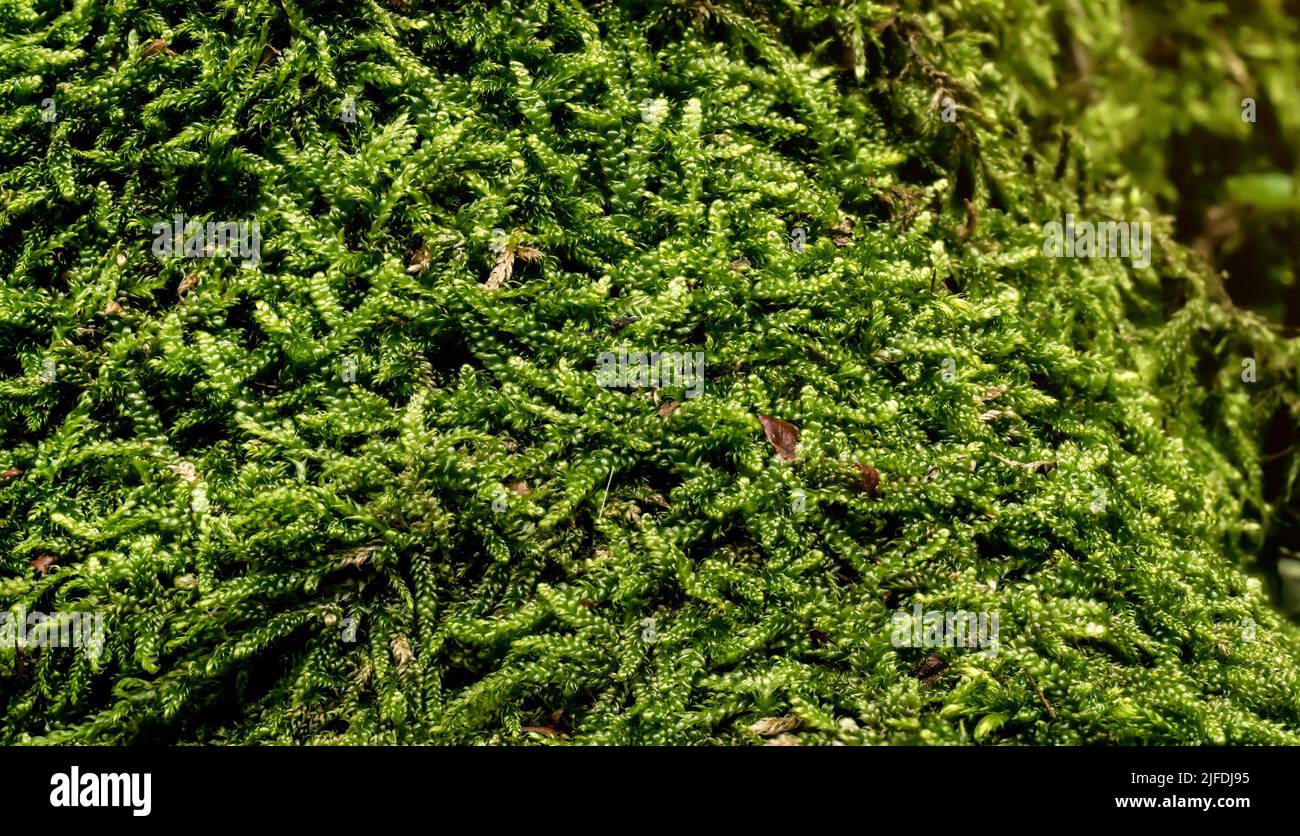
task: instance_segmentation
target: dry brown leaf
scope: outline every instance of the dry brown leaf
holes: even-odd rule
[[[186,481],[194,481],[196,478],[196,469],[194,465],[187,461],[183,461],[177,464],[166,466],[170,470]]]
[[[511,485],[510,488],[516,495],[525,496],[529,495],[531,491],[527,481],[521,481]]]
[[[183,298],[185,294],[195,287],[199,282],[199,275],[196,273],[190,273],[185,276],[179,284],[177,290],[177,294],[178,298]]]
[[[0,473],[0,481],[16,478],[22,474],[23,470],[15,466],[16,467],[11,467]]]
[[[163,53],[170,56],[178,55],[175,51],[170,49],[165,40],[161,38],[157,38],[148,43],[141,55],[141,60]]]
[[[871,498],[876,498],[878,488],[880,481],[880,473],[873,467],[859,463],[853,463],[858,472],[858,486]]]
[[[831,239],[836,247],[845,247],[852,241],[854,228],[857,223],[851,218],[846,218],[842,221],[831,228]]]
[[[498,289],[511,278],[513,271],[514,253],[507,247],[500,255],[496,264],[491,271],[485,285],[485,290],[494,291]]]
[[[798,738],[789,734],[783,734],[773,739],[766,741],[765,746],[798,746],[802,745]]]
[[[183,479],[187,481],[195,481],[197,474],[196,468],[191,462],[183,461],[176,465],[168,465],[170,469]]]
[[[621,315],[614,318],[609,327],[610,333],[617,333],[626,327],[640,320],[640,316],[625,315]]]
[[[901,185],[895,185],[885,190],[881,196],[888,205],[892,222],[900,229],[905,230],[911,226],[920,209],[920,200],[924,193],[920,188]]]
[[[930,687],[943,671],[947,669],[948,663],[937,652],[930,652],[916,664],[912,672],[913,676],[922,680],[924,687]]]
[[[666,418],[672,414],[680,408],[680,403],[673,401],[667,401],[659,409],[657,413],[659,418]]]
[[[748,258],[742,257],[731,262],[729,266],[733,271],[742,272],[749,270],[752,265]]]
[[[123,309],[119,303],[115,301],[109,301],[103,309],[102,314],[106,316],[114,316],[122,313]]]
[[[338,565],[341,568],[349,566],[358,567],[366,562],[374,552],[378,550],[378,546],[363,546],[348,553],[342,557]]]
[[[552,726],[546,725],[539,725],[535,726],[522,726],[521,730],[525,732],[541,734],[549,737],[563,739],[568,739],[568,735],[562,730]]]
[[[407,270],[408,274],[416,274],[421,272],[429,267],[431,263],[431,254],[427,247],[421,246],[413,252]]]
[[[517,247],[514,254],[518,258],[530,263],[534,263],[540,261],[543,257],[543,253],[537,248],[525,245]]]
[[[56,558],[53,554],[44,553],[29,561],[29,565],[42,575],[47,574],[55,563]]]
[[[353,681],[359,686],[364,686],[370,680],[374,670],[372,663],[367,661],[358,669]]]
[[[395,636],[390,643],[390,649],[393,656],[399,667],[404,667],[415,657],[407,639],[401,636]]]
[[[797,716],[787,716],[785,717],[765,717],[752,724],[748,727],[751,732],[761,737],[772,737],[783,734],[799,726],[801,721]]]
[[[280,50],[268,43],[264,48],[258,63],[258,67],[262,66],[270,60],[272,55],[279,56],[282,54]]]
[[[997,384],[986,389],[979,399],[980,401],[985,402],[995,399],[1006,392],[1009,389],[1008,384]]]
[[[783,420],[769,417],[759,414],[759,419],[763,427],[766,438],[776,450],[783,460],[792,461],[796,458],[795,450],[799,436],[799,429],[792,424]]]

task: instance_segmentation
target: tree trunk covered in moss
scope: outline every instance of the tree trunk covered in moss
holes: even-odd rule
[[[807,2],[239,3],[3,3],[0,12],[0,602],[11,613],[0,651],[0,741],[27,742],[1093,743],[1300,743],[1300,633],[1271,599],[1266,564],[1286,545],[1293,457],[1270,457],[1268,428],[1295,426],[1297,344],[1281,333],[1294,254],[1295,26],[1266,12],[1139,11],[1121,3],[872,4]],[[1044,226],[1075,222],[1150,224],[1150,259],[1045,257]],[[45,647],[23,613],[102,613],[103,647]],[[1251,313],[1220,272],[1234,258],[1257,259],[1267,302]],[[201,224],[244,224],[240,248],[170,239],[177,214]],[[675,369],[601,378],[639,354],[666,354]],[[978,647],[951,641],[952,615],[980,624]],[[1272,246],[1243,253],[1230,224]],[[1243,122],[1247,95],[1261,118]]]

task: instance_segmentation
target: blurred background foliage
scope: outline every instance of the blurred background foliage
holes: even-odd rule
[[[1278,340],[1256,339],[1252,347],[1275,380],[1260,379],[1276,402],[1261,443],[1264,500],[1270,507],[1262,557],[1279,579],[1279,594],[1292,615],[1300,612],[1300,538],[1295,493],[1298,402],[1294,339],[1300,331],[1300,193],[1296,150],[1300,145],[1300,3],[1265,0],[1261,2],[1134,2],[1063,0],[1052,7],[1058,42],[1054,67],[1057,87],[1068,94],[1051,99],[1093,154],[1098,177],[1128,178],[1151,199],[1160,213],[1173,218],[1172,234],[1200,259],[1213,291],[1226,308],[1259,315]]]
[[[1023,166],[1054,160],[1060,188],[1097,212],[1156,213],[1156,229],[1184,247],[1192,260],[1179,271],[1162,270],[1150,310],[1132,312],[1134,321],[1163,325],[1193,297],[1204,296],[1216,311],[1216,327],[1201,335],[1202,355],[1194,359],[1206,391],[1197,394],[1211,426],[1220,426],[1224,447],[1239,446],[1244,409],[1258,449],[1238,459],[1256,487],[1242,515],[1259,520],[1260,538],[1244,550],[1256,553],[1277,600],[1294,616],[1300,617],[1300,516],[1296,489],[1300,442],[1300,283],[1300,160],[1300,2],[1185,2],[1178,0],[962,0],[942,3],[806,2],[787,0],[785,24],[801,28],[813,50],[838,51],[845,76],[883,89],[908,75],[876,72],[898,53],[943,55],[945,66],[978,66],[963,76],[936,75],[937,95],[950,95],[995,137],[1017,121],[1025,123]],[[971,173],[970,149],[959,142],[949,157],[956,183],[950,209],[958,217],[964,215],[962,179],[974,179],[968,190],[978,205],[981,192],[996,207],[1015,204],[1015,195],[999,195],[991,142],[978,149],[984,171]],[[1248,407],[1232,403],[1241,367],[1224,368],[1224,357],[1255,358],[1260,372]],[[1007,103],[1017,114],[980,114],[976,102]]]

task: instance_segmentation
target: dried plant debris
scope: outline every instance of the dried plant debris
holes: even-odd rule
[[[799,438],[799,429],[789,422],[767,416],[760,415],[759,418],[767,440],[783,460],[792,461],[796,459],[796,448]]]

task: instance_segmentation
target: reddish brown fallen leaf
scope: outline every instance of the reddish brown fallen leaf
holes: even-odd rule
[[[785,461],[793,461],[796,457],[795,450],[799,436],[799,429],[792,424],[783,420],[769,417],[760,414],[759,419],[763,427],[766,438]]]
[[[659,418],[666,418],[680,408],[680,402],[668,401],[663,404],[659,409],[657,413]]]
[[[738,272],[743,272],[751,268],[751,263],[748,258],[740,257],[729,264],[731,270]]]
[[[527,481],[521,481],[511,485],[510,488],[516,495],[523,496],[528,496],[531,492]]]
[[[871,498],[876,498],[880,479],[880,473],[873,467],[859,463],[853,463],[858,472],[858,486]]]
[[[23,470],[15,466],[9,468],[0,474],[0,481],[16,478],[22,474]]]
[[[555,738],[568,739],[568,735],[561,730],[552,726],[542,725],[536,726],[522,726],[521,730],[525,732],[536,733]]]
[[[47,574],[56,561],[56,556],[46,553],[40,555],[29,561],[29,565],[43,575]]]

